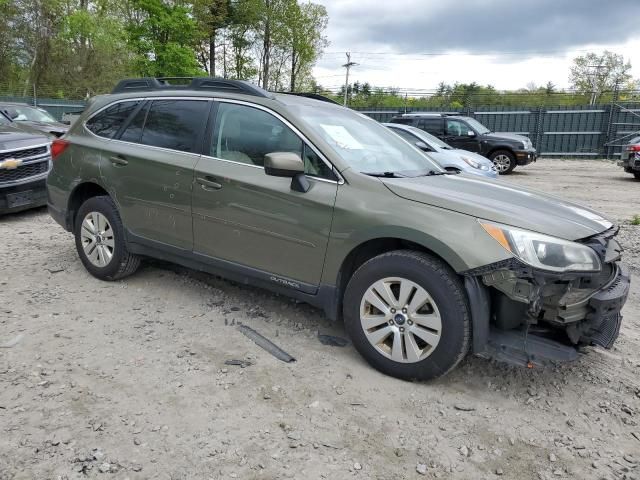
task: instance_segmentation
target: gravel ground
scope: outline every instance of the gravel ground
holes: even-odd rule
[[[0,362],[0,479],[187,479],[364,478],[387,479],[438,478],[463,479],[639,479],[640,470],[640,289],[633,283],[620,337],[613,351],[591,349],[575,363],[554,368],[522,370],[471,357],[447,377],[431,383],[408,383],[383,376],[367,366],[351,346],[331,347],[318,342],[317,333],[345,336],[341,325],[331,324],[315,309],[278,296],[158,262],[147,263],[136,275],[118,283],[103,283],[89,276],[78,261],[71,235],[61,230],[42,209],[4,217],[0,222]],[[640,184],[609,162],[543,160],[534,165],[517,169],[505,182],[530,186],[594,207],[624,225],[620,236],[635,277],[640,270],[640,228],[629,225],[632,215],[640,213]],[[256,346],[237,330],[240,323],[256,328],[298,359],[293,364],[280,362]],[[243,367],[224,364],[231,359],[252,362]]]

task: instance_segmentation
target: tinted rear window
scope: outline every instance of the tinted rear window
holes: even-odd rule
[[[138,111],[130,122],[127,126],[124,131],[119,138],[121,140],[135,143],[139,143],[141,137],[144,124],[148,110],[149,105],[146,105]]]
[[[92,132],[97,135],[108,138],[112,138],[124,123],[134,111],[141,101],[128,101],[117,103],[107,108],[91,118],[86,123],[86,127]]]
[[[195,152],[196,141],[204,130],[210,105],[208,101],[190,100],[155,100],[151,105],[146,120],[140,141],[142,144],[188,152]]]
[[[436,134],[441,134],[443,131],[443,118],[439,117],[425,117],[421,118],[418,124],[418,128],[422,129],[429,132]]]

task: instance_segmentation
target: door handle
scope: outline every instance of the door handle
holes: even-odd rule
[[[209,177],[197,177],[197,181],[201,186],[204,190],[218,190],[222,188],[222,185]]]
[[[123,157],[119,155],[115,156],[111,156],[109,159],[111,163],[115,166],[124,166],[128,165],[128,161]]]

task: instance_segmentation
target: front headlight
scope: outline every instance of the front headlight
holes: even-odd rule
[[[583,271],[588,272],[600,271],[601,267],[600,259],[592,248],[581,244],[517,228],[489,222],[480,221],[481,225],[488,234],[515,256],[532,267],[555,272]]]
[[[478,162],[470,158],[465,156],[461,156],[461,159],[466,163],[472,167],[478,169],[482,168],[481,167],[481,164]]]

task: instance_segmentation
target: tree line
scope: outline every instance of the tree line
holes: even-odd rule
[[[617,101],[640,101],[640,82],[632,77],[631,72],[632,65],[619,54],[605,50],[601,53],[590,52],[574,58],[569,71],[570,90],[560,89],[550,81],[541,86],[531,83],[524,88],[513,91],[501,91],[490,85],[481,85],[475,82],[448,84],[442,81],[435,90],[405,90],[394,88],[377,88],[366,82],[355,82],[332,92],[316,84],[314,92],[325,94],[342,104],[346,92],[350,106],[356,107],[423,108],[449,108],[454,110],[482,106],[559,106],[584,105]]]
[[[325,7],[308,1],[284,0],[0,0],[0,88],[15,94],[32,95],[32,87],[36,86],[40,96],[63,98],[81,98],[109,91],[119,79],[130,77],[174,77],[208,75],[252,81],[269,90],[308,90],[312,82],[311,69],[327,44],[325,33],[328,19]]]

